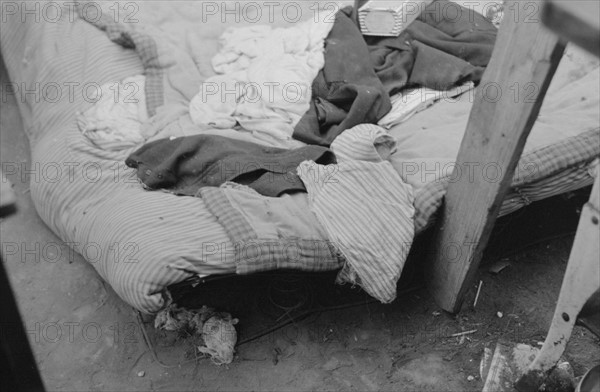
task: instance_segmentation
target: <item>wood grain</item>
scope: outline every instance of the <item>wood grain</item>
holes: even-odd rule
[[[508,1],[504,17],[491,60],[476,91],[475,100],[458,156],[456,166],[443,203],[435,230],[432,256],[427,264],[429,289],[439,306],[453,314],[459,311],[466,291],[470,286],[499,211],[500,206],[510,186],[514,172],[528,135],[537,117],[544,97],[564,50],[564,45],[538,21],[527,20],[526,8],[537,2]]]
[[[591,53],[600,56],[600,2],[588,0],[546,0],[542,14],[542,22],[554,32],[564,38],[582,47]]]

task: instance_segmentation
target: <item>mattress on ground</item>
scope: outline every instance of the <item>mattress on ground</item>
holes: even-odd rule
[[[60,20],[28,19],[22,22],[20,13],[3,15],[0,43],[3,56],[19,100],[19,105],[32,149],[32,165],[43,175],[31,182],[31,193],[38,212],[51,229],[86,258],[125,301],[145,312],[156,312],[163,304],[161,292],[165,287],[195,275],[207,275],[236,272],[236,262],[217,249],[229,249],[233,246],[222,226],[207,210],[202,199],[145,191],[140,185],[133,170],[126,167],[122,161],[131,151],[108,152],[95,147],[79,132],[75,120],[76,114],[90,107],[89,90],[103,84],[139,74],[146,75],[146,98],[152,126],[159,130],[153,138],[189,135],[192,128],[187,107],[201,81],[214,74],[209,62],[218,49],[218,38],[227,27],[273,22],[277,26],[290,25],[296,21],[280,8],[249,20],[249,8],[231,6],[233,13],[225,14],[218,9],[208,13],[207,2],[177,2],[125,3],[120,13],[135,19],[115,21],[114,10],[104,10],[103,18],[65,8]],[[513,190],[502,210],[507,212],[537,198],[589,184],[593,180],[586,170],[599,152],[597,91],[582,82],[584,100],[574,101],[578,92],[570,82],[598,77],[598,66],[575,62],[565,73],[572,78],[549,94],[548,124],[543,124],[547,103],[529,141],[522,161],[524,169],[536,167],[515,178]],[[414,162],[420,171],[424,162],[440,162],[442,167],[456,157],[470,105],[465,96],[457,103],[443,102],[391,130],[398,141],[398,153],[394,158],[397,169]],[[410,179],[406,171],[398,170],[416,190],[417,230],[423,230],[431,220],[441,200],[449,178],[438,171],[421,182],[422,172]],[[41,90],[60,86],[62,98],[35,99],[35,95],[18,93],[37,84]],[[301,9],[300,18],[312,18],[316,11],[313,3],[285,2]],[[567,117],[570,110],[577,110],[577,117]],[[322,4],[319,12],[333,12]],[[218,132],[234,137],[235,132]]]
[[[58,17],[24,17],[19,4],[3,13],[0,25],[0,49],[11,80],[4,93],[16,96],[31,149],[31,193],[34,204],[42,219],[58,236],[90,262],[122,299],[143,312],[156,313],[164,304],[162,291],[168,286],[191,277],[236,272],[236,262],[231,252],[234,246],[223,227],[208,210],[201,198],[175,196],[162,192],[148,192],[142,188],[134,171],[125,165],[124,160],[135,148],[113,152],[99,149],[79,131],[76,121],[77,114],[90,108],[96,101],[95,93],[104,84],[140,74],[146,75],[146,99],[149,115],[155,115],[149,125],[161,130],[153,139],[174,135],[184,136],[192,125],[187,114],[188,103],[197,91],[199,83],[211,74],[210,59],[218,47],[218,38],[228,26],[252,25],[246,10],[243,18],[228,13],[231,23],[222,23],[221,14],[205,9],[202,2],[184,1],[180,2],[124,2],[116,13],[117,3],[99,2],[80,3],[78,8],[63,4]],[[280,26],[291,25],[297,21],[292,8],[282,14],[280,8],[277,14],[264,13],[262,20]],[[300,7],[299,15],[305,20],[314,12],[309,3],[290,2],[293,8]],[[298,265],[298,269],[321,270],[340,266],[321,266],[315,258],[313,265]],[[235,132],[219,131],[235,138]],[[37,9],[44,10],[44,3],[40,2]],[[24,90],[38,91],[27,95]]]

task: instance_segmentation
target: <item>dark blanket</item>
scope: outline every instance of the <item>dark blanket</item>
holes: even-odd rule
[[[309,111],[304,115],[294,129],[293,137],[306,143],[328,146],[343,131],[362,123],[375,123],[391,110],[391,104],[389,96],[375,73],[369,54],[369,50],[360,31],[345,9],[337,13],[334,25],[325,42],[325,64],[323,69],[319,72],[312,85],[312,100]]]
[[[312,100],[309,111],[302,117],[294,129],[293,137],[306,143],[327,146],[343,131],[363,123],[375,123],[393,108],[389,97],[376,74],[369,56],[369,51],[361,32],[347,12],[352,9],[344,9],[336,14],[334,25],[325,42],[325,65],[312,83]]]
[[[322,146],[308,146],[292,150],[274,148],[214,135],[197,135],[170,139],[163,139],[147,143],[127,158],[126,165],[137,169],[137,175],[145,186],[151,189],[165,189],[179,195],[198,196],[200,188],[208,186],[218,186],[228,181],[234,182],[249,186],[264,196],[277,197],[284,193],[306,190],[296,171],[298,165],[305,160],[312,160],[321,164],[330,164],[336,162],[333,152]]]
[[[397,37],[364,37],[369,49],[376,73],[390,95],[395,94],[405,87],[425,87],[437,90],[446,90],[469,81],[478,83],[491,57],[497,33],[496,27],[484,16],[447,0],[436,0],[428,5],[417,19]]]
[[[313,86],[311,107],[294,129],[293,137],[307,143],[328,146],[343,131],[361,123],[375,123],[391,110],[390,97],[405,88],[426,87],[438,90],[446,90],[469,81],[478,83],[491,56],[497,32],[495,26],[482,15],[447,0],[435,0],[426,7],[418,18],[397,37],[367,37],[362,35],[350,8],[342,9],[336,16],[335,23],[325,43],[325,65],[314,81]]]

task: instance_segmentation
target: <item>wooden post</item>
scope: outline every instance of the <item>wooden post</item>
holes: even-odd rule
[[[599,40],[600,32],[600,2],[596,1],[582,0],[546,0],[544,6],[542,14],[542,20],[553,32],[574,43],[580,46],[599,57],[600,57],[600,44]]]
[[[429,289],[439,306],[445,310],[454,313],[459,311],[465,294],[477,269],[503,200],[510,186],[514,172],[528,135],[537,117],[545,94],[566,46],[559,42],[555,35],[546,30],[539,21],[539,13],[531,14],[532,5],[540,6],[540,1],[527,1],[512,0],[505,4],[505,13],[491,60],[476,91],[475,100],[458,156],[452,179],[449,185],[435,230],[432,257],[427,266],[429,272],[427,276]]]

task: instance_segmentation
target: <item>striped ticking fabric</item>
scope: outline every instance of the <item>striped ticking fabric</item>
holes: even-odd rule
[[[223,227],[207,209],[202,199],[174,196],[166,193],[143,191],[135,176],[121,161],[133,151],[104,151],[91,144],[78,130],[74,116],[94,104],[86,96],[86,89],[140,74],[145,74],[148,111],[151,115],[164,102],[163,70],[153,37],[129,30],[105,18],[93,25],[79,18],[69,22],[70,10],[64,9],[60,21],[28,19],[23,23],[20,14],[4,14],[0,29],[0,49],[12,83],[20,89],[35,90],[35,86],[59,86],[61,98],[43,97],[35,93],[18,95],[18,105],[31,146],[30,181],[31,196],[41,218],[60,238],[83,255],[124,300],[142,312],[157,312],[163,304],[161,291],[166,287],[195,275],[225,274],[237,271],[235,262],[224,257],[220,250],[234,247]],[[593,178],[586,172],[590,164],[600,153],[598,130],[585,133],[524,156],[521,162],[532,162],[540,168],[530,177],[518,179],[501,213],[533,200],[592,184]],[[446,189],[443,181],[426,185],[416,196],[415,230],[420,233],[433,219]],[[365,226],[365,232],[383,231],[391,222],[365,214],[354,227]],[[362,200],[370,200],[372,189],[366,189],[358,176],[346,183],[348,191],[363,190]],[[314,183],[328,192],[336,193],[331,183]],[[389,285],[381,289],[388,297],[392,291]],[[372,188],[380,192],[385,182],[381,177],[381,188]]]
[[[261,231],[259,222],[252,221],[247,214],[242,213],[237,206],[229,199],[228,192],[234,192],[242,186],[234,185],[235,189],[229,189],[227,183],[220,188],[207,187],[200,190],[202,197],[208,208],[217,218],[227,232],[231,241],[234,245],[230,252],[236,263],[238,274],[246,274],[278,269],[291,269],[309,271],[329,271],[339,269],[341,264],[332,244],[324,238],[302,238],[298,235],[290,237],[281,234],[280,230],[271,227],[269,231],[280,232],[277,237]],[[259,195],[252,189],[247,190],[265,200],[272,199],[275,203],[280,198],[271,198]],[[294,223],[290,217],[285,232],[293,231]]]
[[[341,134],[332,148],[338,158],[338,165],[319,165],[312,161],[305,161],[298,167],[298,172],[308,191],[310,207],[327,232],[333,244],[344,257],[346,261],[336,280],[340,283],[347,282],[361,286],[366,292],[383,303],[388,303],[396,299],[396,286],[414,237],[413,217],[414,213],[412,187],[404,183],[389,161],[384,160],[377,152],[374,142],[385,135],[383,129],[370,125],[360,125]],[[353,156],[368,160],[353,160]]]
[[[76,115],[93,105],[86,94],[85,87],[93,91],[95,86],[143,73],[144,67],[135,51],[113,44],[101,30],[78,18],[69,23],[67,10],[59,22],[33,21],[23,24],[19,14],[6,15],[6,22],[0,23],[0,41],[2,54],[12,82],[20,88],[34,89],[35,84],[61,86],[62,99],[41,99],[32,93],[17,100],[32,149],[31,162],[25,169],[30,170],[30,191],[37,211],[46,224],[66,243],[86,258],[122,299],[143,312],[154,313],[164,304],[161,292],[165,287],[196,275],[235,273],[236,265],[214,249],[233,247],[223,227],[207,209],[202,198],[177,197],[167,193],[144,191],[133,172],[124,165],[123,160],[131,151],[112,152],[99,149],[82,135],[76,124]]]
[[[387,160],[397,149],[395,139],[379,126],[371,124],[361,124],[343,132],[345,137],[339,137],[334,140],[331,145],[331,149],[335,152],[338,161],[351,160],[358,160],[372,162],[381,162]]]
[[[77,2],[77,10],[80,18],[104,31],[111,41],[125,48],[132,49],[137,53],[142,63],[146,80],[146,86],[145,91],[147,108],[149,116],[153,116],[156,112],[156,109],[164,104],[163,75],[163,68],[160,63],[156,43],[152,37],[126,28],[112,17],[110,12],[102,12],[99,19],[95,14],[89,12],[85,12],[86,4],[90,3],[97,4],[89,0],[83,2]]]
[[[593,168],[597,166],[597,162],[591,162],[563,170],[550,177],[517,187],[514,187],[506,197],[501,207],[500,216],[506,215],[532,203],[539,200],[576,190],[593,184],[594,178],[593,173]]]
[[[532,168],[532,170],[522,170],[515,174],[511,189],[506,197],[500,210],[500,216],[505,215],[536,200],[539,200],[566,192],[576,190],[593,183],[594,178],[588,173],[587,168],[600,154],[600,129],[596,129],[565,139],[561,142],[525,154],[519,159],[518,168]],[[415,194],[415,227],[417,232],[422,232],[434,222],[436,213],[440,206],[448,185],[449,177],[437,181],[428,183]]]

